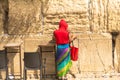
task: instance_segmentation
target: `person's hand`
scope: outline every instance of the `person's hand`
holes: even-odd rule
[[[66,30],[70,33],[71,33],[71,30],[70,29]]]
[[[75,35],[71,35],[71,37],[72,41],[76,39],[78,37]]]
[[[73,37],[73,40],[77,39],[77,36],[75,34]]]

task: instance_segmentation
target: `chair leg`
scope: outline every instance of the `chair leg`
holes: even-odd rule
[[[45,71],[46,65],[46,58],[44,58],[44,60],[43,64],[44,62],[43,67],[43,72],[44,80],[46,79],[46,75]]]
[[[41,67],[40,72],[40,80],[42,80],[43,73],[42,75],[43,72],[42,69],[42,65]]]
[[[44,80],[46,79],[45,67],[44,68],[43,74],[44,76]]]
[[[27,78],[27,72],[24,68],[24,80],[28,79]]]
[[[10,80],[8,78],[8,66],[6,69],[6,80]]]

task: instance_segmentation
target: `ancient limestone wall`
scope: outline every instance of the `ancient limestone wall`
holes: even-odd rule
[[[36,32],[41,31],[41,24],[40,13],[41,15],[40,11],[41,13],[40,9],[41,11],[40,4],[41,6],[40,1],[41,0],[32,0],[34,1],[28,0],[16,0],[18,1],[14,0],[9,0],[9,27],[8,25],[9,34],[21,34],[34,33],[38,33]]]
[[[115,53],[115,58],[114,59],[115,63],[115,67],[118,72],[120,72],[120,66],[119,68],[120,64],[120,46],[119,48],[120,40],[120,35],[118,35],[116,39],[116,41],[115,48],[116,46],[115,50],[114,55]]]
[[[112,43],[110,37],[111,36],[107,36],[107,37],[103,35],[92,34],[92,35],[90,34],[88,35],[81,35],[79,41],[79,63],[78,63],[80,66],[81,71],[85,72],[89,71],[88,72],[90,71],[91,72],[97,71],[108,72],[109,67],[113,65],[112,60],[112,46],[111,48]],[[85,36],[84,38],[81,36]],[[77,41],[76,44],[77,46]]]
[[[58,28],[58,23],[63,17],[67,21],[70,27],[74,29],[74,31],[78,31],[78,28],[81,31],[89,31],[89,28],[87,14],[87,6],[85,1],[72,1],[72,0],[68,2],[67,0],[63,1],[55,0],[51,1],[49,0],[45,0],[27,1],[23,0],[18,1],[10,0],[9,3],[9,27],[8,25],[9,34],[19,34],[36,33],[49,33],[53,32],[53,31],[57,26]],[[75,7],[72,7],[73,6]]]
[[[1,34],[3,31],[3,16],[2,18],[3,15],[2,10],[2,6],[0,6],[0,27],[1,25],[0,30]],[[1,3],[0,5],[2,5]]]
[[[2,34],[7,33],[8,19],[8,9],[9,11],[8,7],[9,3],[8,5],[8,0],[1,0],[0,3],[0,34]]]
[[[109,5],[107,6],[109,6],[108,11],[109,15],[108,13],[109,17],[109,30],[114,31],[120,31],[120,26],[119,28],[120,24],[120,17],[119,19],[120,13],[120,0],[115,0],[113,1],[109,1]]]
[[[29,50],[35,51],[37,49],[37,45],[39,44],[43,44],[48,43],[52,40],[52,34],[54,30],[58,28],[58,24],[60,20],[60,19],[64,19],[68,22],[69,28],[73,33],[77,34],[78,38],[80,42],[75,41],[76,46],[77,45],[79,44],[79,49],[80,49],[79,53],[79,58],[78,62],[73,63],[75,68],[71,68],[74,70],[72,72],[76,74],[81,72],[78,72],[79,70],[84,72],[88,71],[92,72],[97,71],[107,72],[111,69],[113,69],[113,62],[114,60],[116,70],[120,71],[119,67],[120,63],[119,52],[120,48],[119,47],[119,35],[118,37],[115,48],[115,54],[114,59],[113,61],[112,44],[112,37],[110,33],[108,32],[118,32],[119,34],[120,28],[120,17],[119,19],[120,13],[120,0],[16,0],[1,0],[0,3],[0,34],[8,33],[9,34],[4,36],[4,35],[0,36],[1,42],[3,42],[0,47],[2,47],[9,42],[24,42],[25,37],[26,38],[30,39],[34,43],[32,47],[27,46],[23,48],[22,49],[26,51]]]
[[[118,31],[120,30],[118,26],[120,25],[119,16],[120,11],[119,9],[120,1],[118,0],[108,1],[110,0],[76,0],[78,1],[70,0],[63,0],[65,1],[59,0],[51,0],[53,1],[47,0],[20,0],[14,1],[16,0],[12,0],[6,1],[8,0],[3,1],[1,0],[1,14],[0,19],[1,25],[1,30],[3,29],[8,30],[8,33],[11,34],[18,34],[37,33],[50,33],[55,29],[58,27],[58,23],[63,17],[68,23],[70,28],[75,32],[85,32],[89,31],[99,33],[107,32]],[[9,14],[6,14],[5,11],[7,11],[7,5],[9,9]],[[3,26],[7,26],[5,25],[8,23],[7,28],[2,27]],[[7,15],[9,16],[9,20],[7,17],[4,16]],[[6,22],[4,19],[8,20],[8,22]],[[6,23],[6,24],[2,24],[5,23]]]

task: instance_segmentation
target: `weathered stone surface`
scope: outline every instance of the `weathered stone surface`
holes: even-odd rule
[[[52,31],[56,28],[58,28],[58,24],[60,20],[61,19],[65,19],[69,25],[69,28],[71,28],[73,32],[82,31],[89,31],[88,18],[87,11],[87,6],[86,2],[81,0],[77,1],[71,0],[70,1],[66,0],[62,1],[58,0],[53,0],[55,1],[48,1],[48,4],[45,5],[47,6],[43,8],[44,16],[45,14],[44,19],[44,32],[47,33]],[[50,28],[54,27],[53,28],[53,29]],[[84,29],[84,30],[82,29],[83,27]],[[48,30],[51,29],[50,31]],[[86,29],[87,27],[88,29]]]
[[[63,1],[59,0],[52,0],[54,1],[46,0],[40,0],[36,1],[28,0],[30,1],[22,0],[19,1],[11,0],[9,2],[9,25],[8,29],[10,34],[18,34],[35,33],[39,33],[43,32],[46,33],[50,33],[58,26],[58,22],[62,19],[64,18],[68,23],[70,25],[74,32],[85,31],[83,32],[90,31],[98,33],[116,31],[114,30],[119,31],[119,4],[120,4],[119,0],[117,1],[106,1],[102,0],[98,1],[94,0],[90,1],[81,0],[77,1],[71,0],[70,1],[66,0]],[[75,26],[74,28],[72,27]],[[80,28],[82,27],[83,29]],[[89,29],[86,29],[87,28]]]
[[[120,64],[120,45],[119,47],[120,43],[120,35],[119,33],[117,37],[116,35],[116,37],[115,50],[114,55],[115,53],[114,63],[115,61],[115,68],[119,73],[120,71],[120,66],[119,68]]]
[[[69,22],[67,23],[73,26],[76,25],[76,28],[80,29],[79,28],[79,27],[86,26],[87,23],[88,25],[87,12],[87,6],[85,1],[76,1],[72,0],[68,2],[67,0],[65,1],[56,0],[52,1],[46,0],[42,1],[26,1],[24,0],[20,1],[16,1],[10,0],[9,3],[9,27],[8,27],[10,35],[11,34],[18,34],[35,33],[39,32],[50,33],[56,28],[53,28],[57,25],[60,20],[60,19],[64,18]],[[48,26],[53,26],[51,30],[49,32],[50,27]],[[74,31],[76,31],[75,29]],[[74,6],[71,6],[72,5]],[[14,7],[15,6],[17,7]],[[13,22],[15,23],[12,23]]]
[[[7,33],[8,21],[8,0],[0,0],[0,34],[2,34]]]
[[[87,35],[79,35],[79,43],[77,39],[75,43],[75,44],[78,48],[79,46],[79,56],[78,65],[77,63],[78,69],[79,69],[84,72],[85,70],[85,72],[88,71],[92,72],[96,71],[100,72],[99,71],[103,72],[107,71],[108,67],[113,65],[112,62],[112,48],[111,44],[112,46],[111,38],[108,38],[101,35],[94,34],[91,34]],[[77,69],[76,72],[78,71]],[[107,55],[107,59],[106,57]]]
[[[114,71],[113,64],[114,60],[114,64],[115,70],[120,71],[120,67],[119,69],[120,64],[119,51],[120,51],[119,44],[119,35],[116,40],[115,51],[114,53],[112,51],[113,49],[111,33],[110,35],[109,32],[118,32],[119,34],[120,28],[120,17],[119,19],[120,11],[120,0],[110,0],[112,1],[106,0],[62,0],[16,0],[9,0],[9,2],[7,5],[7,0],[1,0],[0,3],[0,34],[2,34],[8,31],[9,34],[15,34],[13,35],[1,35],[0,38],[1,40],[0,49],[4,49],[4,45],[9,42],[21,42],[21,40],[24,44],[22,50],[25,51],[36,51],[37,49],[38,44],[47,44],[52,41],[53,31],[58,28],[58,24],[60,20],[61,19],[65,19],[67,22],[69,26],[70,31],[72,31],[72,33],[76,33],[78,36],[79,42],[76,39],[75,44],[77,47],[79,43],[79,60],[77,62],[73,62],[74,65],[72,69],[74,74],[78,74],[81,70],[83,72],[88,71],[93,72],[91,71],[99,72],[97,71],[107,72],[105,73]],[[10,8],[8,14],[5,12],[9,10],[6,8]],[[47,61],[51,60],[50,64],[51,63],[55,60],[50,59]],[[14,65],[16,68],[17,63],[15,62],[14,61],[15,65]],[[14,54],[13,57],[16,59],[17,55],[14,57]],[[113,57],[112,53],[113,54],[114,54],[114,59]],[[26,39],[28,40],[26,44]],[[18,35],[18,34],[22,34],[23,35]],[[47,69],[49,73],[50,71],[49,70]],[[15,74],[18,71],[16,70]],[[9,20],[8,18],[9,15]],[[107,34],[105,33],[108,32]]]
[[[43,6],[46,6],[44,7],[43,7],[43,11],[45,14],[49,14],[62,13],[70,13],[79,12],[80,13],[81,12],[82,13],[87,11],[87,1],[83,0],[76,1],[74,0],[68,0],[70,1],[66,0],[62,1],[63,0],[51,0],[53,1],[47,0],[43,0]]]
[[[4,31],[3,30],[3,23],[2,19],[3,15],[1,13],[0,16],[0,27],[1,25],[0,30],[1,34],[0,32],[1,35]]]
[[[60,1],[62,0],[52,0],[54,1],[46,0],[38,0],[34,1],[30,0],[29,1],[23,0],[19,0],[17,1],[13,0],[9,0],[9,25],[8,27],[9,33],[14,34],[19,34],[34,33],[38,33],[45,32],[50,33],[57,27],[59,20],[63,18],[67,21],[69,25],[74,26],[75,26],[74,28],[78,30],[75,30],[73,29],[74,32],[83,31],[79,28],[85,28],[85,31],[90,31],[98,33],[115,31],[119,31],[120,30],[118,26],[119,26],[119,4],[120,4],[119,0],[112,1],[98,0],[87,1],[83,0],[76,1],[72,0],[68,1],[69,0]],[[2,12],[4,10],[2,6],[1,9]],[[52,28],[49,32],[50,27]],[[86,27],[88,28],[90,29],[86,29]],[[0,3],[3,4],[5,3]],[[2,25],[2,20],[1,23]]]
[[[115,0],[113,1],[109,1],[109,9],[108,7],[109,15],[109,30],[112,31],[120,31],[120,26],[119,28],[120,24],[120,17],[119,19],[120,13],[120,5],[119,7],[120,3],[120,0]]]
[[[40,4],[40,0],[28,0],[30,1],[22,0],[16,0],[18,1],[13,0],[9,0],[9,24],[8,31],[9,29],[9,34],[22,34],[33,33],[37,33],[41,31],[41,20],[40,15],[41,17],[40,13],[41,15],[40,11],[41,12]]]

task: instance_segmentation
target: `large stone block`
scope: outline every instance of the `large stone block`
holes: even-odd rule
[[[16,0],[18,1],[13,0],[9,0],[9,24],[8,31],[9,29],[9,34],[23,34],[32,33],[36,33],[40,32],[41,29],[42,31],[41,26],[41,15],[40,0],[34,0],[36,1],[32,0],[27,1],[25,0]]]
[[[78,64],[76,64],[78,67],[77,71],[78,70],[79,70],[83,72],[89,71],[92,72],[109,72],[108,70],[111,65],[113,67],[112,59],[113,61],[112,52],[112,41],[110,37],[106,37],[102,35],[95,34],[91,34],[85,35],[87,34],[83,35],[83,34],[79,36],[79,43],[76,39],[75,45],[79,47],[79,55]]]
[[[25,37],[24,40],[24,51],[27,52],[33,52],[38,51],[38,46],[43,44],[47,44],[45,45],[50,44],[51,44],[52,36],[48,35],[46,36],[40,36],[34,37],[36,36],[30,37]]]
[[[120,43],[120,35],[116,36],[115,42],[116,40],[115,44],[115,48],[114,52],[115,56],[114,57],[115,68],[119,73],[120,71],[120,45],[119,47]]]
[[[88,2],[84,0],[77,0],[79,1],[72,0],[68,0],[70,1],[66,0],[62,1],[63,0],[54,0],[52,1],[48,0],[44,0],[43,3],[43,10],[44,14],[48,14],[52,13],[50,14],[61,13],[69,13],[78,12],[82,13],[87,11],[87,4]]]

